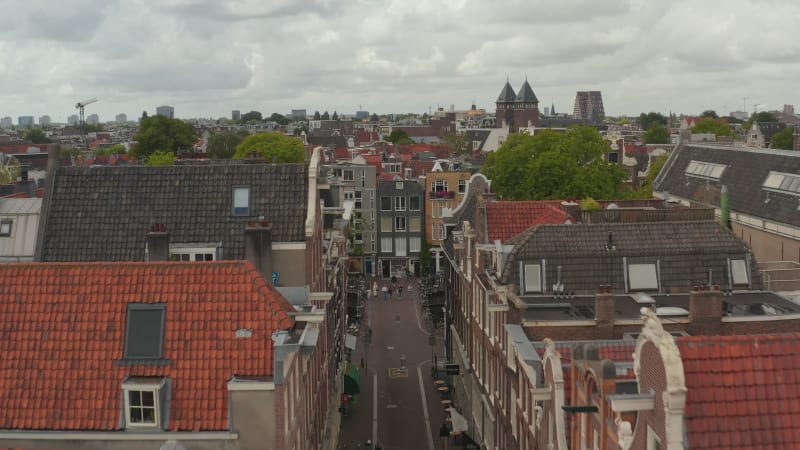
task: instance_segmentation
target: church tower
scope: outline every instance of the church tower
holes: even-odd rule
[[[508,80],[502,90],[496,101],[495,126],[498,128],[510,128],[512,132],[516,132],[520,127],[525,127],[538,126],[540,117],[538,106],[538,100],[526,78],[518,93],[515,93]]]
[[[495,126],[498,128],[506,128],[513,127],[513,117],[516,95],[508,80],[507,81],[496,101]]]

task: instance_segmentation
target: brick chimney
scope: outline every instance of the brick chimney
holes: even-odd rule
[[[688,332],[693,335],[717,335],[721,333],[722,329],[722,314],[723,294],[718,285],[710,286],[693,286],[690,292],[689,309],[689,314],[690,322]]]
[[[149,231],[146,236],[146,252],[148,261],[169,261],[169,235],[164,224],[155,224],[151,226]]]
[[[598,339],[609,339],[613,338],[615,315],[615,297],[613,289],[610,285],[601,285],[596,293],[595,304],[595,319]]]
[[[245,237],[244,248],[245,258],[253,264],[266,280],[270,283],[272,282],[272,239],[271,235],[272,229],[272,225],[267,221],[250,221],[247,225],[244,231]]]

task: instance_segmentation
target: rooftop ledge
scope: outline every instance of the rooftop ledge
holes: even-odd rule
[[[654,409],[654,402],[655,394],[651,391],[650,393],[640,394],[617,394],[608,396],[610,401],[612,410],[615,412],[649,411]]]
[[[22,439],[29,440],[48,440],[107,441],[165,441],[169,440],[192,441],[215,440],[238,440],[238,433],[226,431],[192,432],[166,432],[162,431],[152,432],[144,432],[137,430],[133,432],[122,430],[118,431],[102,431],[98,432],[76,431],[28,431],[0,430],[0,440],[18,440]]]

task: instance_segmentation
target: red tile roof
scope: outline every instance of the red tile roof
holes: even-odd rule
[[[500,240],[504,242],[514,236],[536,225],[547,224],[563,224],[568,220],[569,216],[561,207],[560,201],[496,201],[487,203],[487,221],[489,241]]]
[[[725,336],[681,337],[676,340],[683,362],[687,392],[685,411],[686,434],[690,448],[703,450],[800,448],[800,433],[796,432],[800,417],[800,340],[800,333],[785,334]]]
[[[193,263],[65,263],[0,265],[0,425],[0,429],[25,430],[78,430],[111,431],[120,429],[122,405],[121,385],[128,376],[162,376],[172,378],[172,395],[169,424],[169,431],[228,430],[228,382],[234,376],[272,377],[274,368],[272,335],[276,330],[292,328],[293,322],[287,313],[294,308],[274,288],[267,284],[251,263],[243,261]],[[127,307],[130,303],[166,303],[166,323],[163,356],[166,364],[119,364],[124,355]],[[237,329],[253,329],[252,338],[236,338]]]

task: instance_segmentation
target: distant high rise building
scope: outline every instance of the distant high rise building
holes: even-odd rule
[[[749,113],[745,111],[730,111],[730,116],[735,118],[739,120],[746,121],[749,117]]]
[[[241,114],[240,110],[232,110],[231,117],[232,120],[237,121],[241,119]]]
[[[156,115],[166,116],[167,117],[171,119],[174,119],[174,107],[164,105],[166,106],[160,106],[156,108]]]
[[[1,119],[0,120],[0,128],[5,129],[11,129],[13,126],[13,121],[11,117],[6,116]]]
[[[44,115],[39,117],[39,124],[42,128],[43,127],[50,125],[51,121],[51,119],[49,115]]]
[[[794,110],[794,106],[789,104],[785,104],[783,107],[783,112],[784,114],[793,115],[795,114]]]
[[[544,109],[544,116],[550,116],[550,107],[545,106]]]
[[[67,125],[72,127],[80,125],[79,124],[79,119],[78,115],[69,115],[67,119]]]
[[[19,116],[18,119],[18,126],[24,128],[29,128],[33,126],[34,124],[34,117],[32,116]]]
[[[116,123],[121,124],[123,124],[127,122],[127,116],[125,113],[121,113],[117,115],[116,114],[115,119]]]
[[[509,82],[507,81],[496,101],[495,126],[499,128],[510,128],[513,130],[517,130],[521,127],[539,126],[539,115],[538,100],[526,78],[518,93],[515,93]]]
[[[362,120],[367,119],[371,116],[370,115],[368,111],[356,111],[355,116],[355,118],[358,120]]]
[[[307,113],[306,109],[294,109],[292,110],[291,111],[291,116],[293,119],[297,119],[302,120],[306,119]]]
[[[593,122],[601,122],[605,117],[601,91],[578,91],[576,96],[573,115],[575,119],[582,119],[589,120]]]
[[[92,114],[85,118],[85,123],[91,125],[98,125],[100,121],[99,118],[98,114]]]

